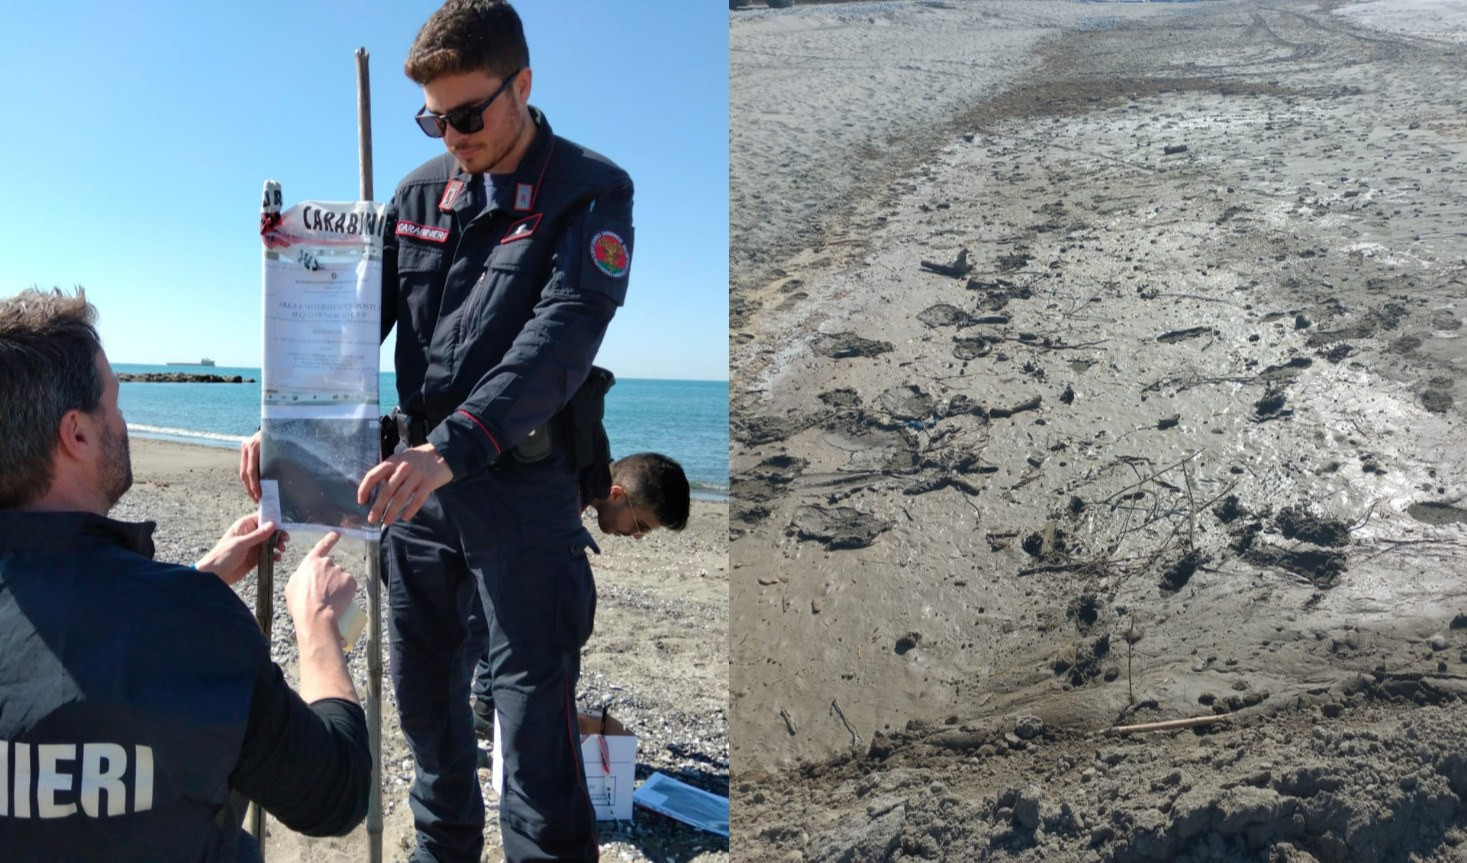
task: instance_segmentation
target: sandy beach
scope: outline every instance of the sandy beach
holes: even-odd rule
[[[598,587],[596,630],[583,652],[582,678],[577,698],[584,708],[610,701],[612,713],[639,737],[637,782],[658,771],[719,794],[728,794],[727,645],[727,504],[695,501],[688,527],[681,532],[657,531],[641,541],[597,536],[603,553],[593,561]],[[237,456],[234,451],[133,438],[131,446],[135,485],[112,513],[116,519],[157,521],[158,559],[191,564],[209,549],[228,525],[253,508],[237,481]],[[601,859],[611,861],[720,861],[729,859],[728,841],[638,809],[632,822],[601,822]],[[405,793],[412,774],[411,758],[399,733],[384,649],[383,765],[384,787],[384,860],[405,860],[412,847],[413,831]],[[365,826],[341,839],[307,839],[272,823],[265,848],[268,860],[359,863],[368,855]],[[291,679],[295,673],[295,643],[281,590],[313,537],[297,536],[277,571],[273,652]],[[480,771],[488,803],[485,860],[500,860],[496,798],[489,788],[487,771]],[[343,539],[336,558],[361,580],[366,570],[364,544]],[[349,658],[359,693],[366,695],[365,636]],[[255,608],[255,579],[252,575],[238,585],[242,600]],[[357,600],[366,609],[365,584]]]
[[[1450,860],[1467,839],[1462,724],[1467,658],[1463,488],[1461,299],[1467,287],[1464,92],[1461,4],[1437,3],[1404,17],[1393,4],[882,2],[731,14],[733,537],[731,684],[735,849],[737,860]],[[1114,737],[1111,726],[1219,716],[1202,730]]]

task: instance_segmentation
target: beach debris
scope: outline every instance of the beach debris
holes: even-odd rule
[[[1031,715],[1024,715],[1017,720],[1014,732],[1021,740],[1031,740],[1041,735],[1044,730],[1044,723],[1039,717]]]
[[[1225,524],[1231,523],[1241,517],[1246,518],[1249,514],[1248,510],[1242,505],[1236,495],[1230,495],[1214,508],[1214,514]]]
[[[907,496],[915,496],[949,487],[956,488],[971,496],[979,496],[982,492],[980,488],[962,479],[952,476],[942,476],[921,480],[903,490],[903,494]]]
[[[1179,424],[1180,418],[1180,414],[1175,414],[1162,418],[1157,422],[1156,428],[1159,430],[1165,430],[1173,428]]]
[[[1122,726],[1115,726],[1109,729],[1109,733],[1113,735],[1124,735],[1143,732],[1173,730],[1189,728],[1227,721],[1231,714],[1216,714],[1214,715],[1202,716]]]
[[[1286,397],[1283,391],[1270,389],[1263,398],[1254,404],[1255,413],[1258,418],[1269,418],[1279,416],[1286,402]]]
[[[959,416],[973,412],[976,404],[971,397],[965,394],[960,393],[954,395],[947,400],[946,404],[941,406],[939,413],[945,417]]]
[[[793,413],[785,417],[771,416],[735,416],[730,423],[730,433],[738,441],[755,446],[785,439],[803,430],[826,420],[833,412],[827,409],[808,413]]]
[[[1194,548],[1185,553],[1178,561],[1163,572],[1160,585],[1163,593],[1174,593],[1186,585],[1192,576],[1201,565],[1207,562],[1207,558],[1198,549]]]
[[[1047,522],[1041,530],[1030,534],[1021,541],[1021,548],[1032,557],[1039,558],[1047,558],[1056,552],[1063,552],[1066,547],[1064,532],[1058,528],[1057,524],[1052,520]]]
[[[1310,513],[1301,505],[1295,505],[1281,510],[1275,520],[1275,525],[1286,539],[1296,539],[1322,546],[1341,546],[1349,543],[1349,525],[1341,520],[1322,519]]]
[[[988,408],[985,415],[989,418],[1006,418],[1018,413],[1038,409],[1042,404],[1042,397],[1037,395],[1029,399],[1019,403],[1010,408]]]
[[[1272,380],[1292,378],[1301,370],[1312,366],[1312,358],[1297,355],[1284,364],[1270,366],[1258,374],[1256,378],[1264,380]]]
[[[1218,331],[1210,327],[1200,326],[1170,331],[1157,337],[1157,341],[1163,343],[1173,343],[1206,335],[1219,336]]]
[[[1082,634],[1087,633],[1095,625],[1099,618],[1101,606],[1101,601],[1095,593],[1087,592],[1071,601],[1066,610],[1066,618],[1074,620],[1077,628]]]
[[[1165,155],[1172,155],[1182,153],[1188,151],[1188,145],[1182,144],[1166,145],[1163,151]]]
[[[1397,339],[1388,345],[1388,350],[1394,353],[1403,354],[1408,354],[1420,348],[1424,340],[1420,337],[1412,334],[1408,334]]]
[[[843,711],[840,707],[837,699],[832,699],[829,712],[831,716],[837,717],[851,736],[851,745],[854,750],[861,742],[861,737],[846,717]]]
[[[965,287],[969,290],[984,290],[1001,294],[1006,298],[1029,299],[1033,296],[1030,288],[1018,286],[1006,279],[999,278],[991,280],[982,280],[974,278],[968,280]]]
[[[997,264],[1000,271],[1010,272],[1023,269],[1032,260],[1032,256],[1026,253],[1020,252],[998,256]]]
[[[779,453],[764,459],[755,469],[731,476],[732,504],[730,519],[750,525],[759,523],[771,514],[769,503],[784,493],[784,489],[809,465],[806,459]]]
[[[1106,669],[1105,660],[1109,655],[1111,637],[1109,633],[1105,633],[1092,640],[1082,640],[1062,648],[1050,659],[1049,664],[1054,674],[1066,678],[1071,686],[1080,687],[1103,675],[1107,681],[1114,679],[1111,675],[1114,669]]]
[[[920,267],[924,270],[956,279],[964,278],[972,269],[967,259],[967,249],[962,249],[951,264],[942,264],[926,260],[920,260]]]
[[[878,401],[885,410],[895,418],[906,420],[926,420],[934,416],[936,400],[916,385],[904,385],[887,389],[878,397]]]
[[[917,315],[918,320],[930,328],[934,328],[942,326],[967,326],[975,323],[973,317],[966,312],[950,304],[940,303],[928,307]]]
[[[1444,414],[1450,410],[1454,403],[1454,399],[1450,392],[1444,389],[1428,388],[1421,393],[1423,407],[1431,413]]]
[[[839,507],[828,509],[815,505],[807,505],[797,508],[793,515],[788,531],[803,540],[813,540],[823,544],[830,550],[855,549],[867,547],[882,533],[891,527],[890,522],[849,507]]]
[[[986,356],[992,351],[991,342],[1000,341],[997,337],[992,338],[980,335],[954,337],[953,357],[962,360],[970,360]]]
[[[1445,524],[1459,522],[1467,522],[1467,510],[1445,502],[1427,501],[1413,504],[1406,509],[1407,514],[1417,521],[1429,524]],[[1452,624],[1452,628],[1467,628],[1467,615],[1459,614]]]
[[[855,409],[861,406],[862,401],[856,390],[848,387],[844,387],[820,393],[818,397],[824,404],[837,409]]]
[[[864,338],[850,332],[831,334],[819,334],[812,344],[813,351],[822,356],[835,359],[876,356],[893,350],[893,345],[889,342]]]
[[[1243,555],[1243,560],[1252,565],[1267,568],[1279,568],[1301,577],[1318,588],[1326,589],[1334,586],[1346,568],[1346,555],[1342,552],[1317,549],[1281,549],[1254,543]]]

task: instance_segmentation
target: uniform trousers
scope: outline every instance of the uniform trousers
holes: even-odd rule
[[[477,863],[482,852],[483,804],[476,772],[476,746],[469,700],[470,679],[485,642],[467,627],[476,592],[483,606],[505,776],[500,805],[500,826],[507,861],[595,861],[598,856],[593,808],[585,786],[574,695],[579,673],[579,650],[590,634],[596,596],[578,513],[572,512],[576,530],[568,530],[559,511],[548,524],[533,482],[507,484],[492,476],[452,483],[432,495],[412,521],[395,523],[384,533],[391,671],[403,732],[417,764],[409,799],[419,838],[413,860]]]

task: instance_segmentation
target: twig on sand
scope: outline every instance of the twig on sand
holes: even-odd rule
[[[1018,571],[1017,576],[1026,576],[1034,574],[1072,571],[1081,570],[1093,570],[1098,571],[1102,568],[1100,562],[1095,560],[1086,560],[1065,563],[1036,566],[1022,569]]]
[[[1352,532],[1365,524],[1373,513],[1376,506],[1382,498],[1375,498],[1370,504],[1363,516],[1356,522],[1349,527],[1348,531]]]
[[[830,710],[831,715],[837,716],[844,725],[852,738],[852,748],[859,745],[861,738],[846,718],[836,699],[832,699]]]
[[[1367,562],[1381,556],[1406,547],[1415,546],[1431,546],[1438,545],[1462,548],[1462,544],[1448,540],[1422,539],[1405,540],[1380,537],[1374,541],[1386,544],[1388,546],[1372,554],[1360,558],[1360,562]]]
[[[1150,475],[1143,478],[1137,482],[1123,488],[1097,503],[1104,504],[1109,503],[1117,497],[1139,487],[1169,471],[1190,461],[1200,455],[1202,450],[1198,449],[1181,459],[1155,471]]]
[[[1186,293],[1176,293],[1168,292],[1156,294],[1154,298],[1182,298],[1193,299],[1206,302],[1220,303],[1237,307],[1242,308],[1243,304],[1230,300],[1219,298]]]
[[[1211,724],[1228,720],[1233,714],[1219,714],[1123,726],[1115,726],[1107,729],[1107,733],[1115,735],[1124,735],[1132,733],[1180,729]]]
[[[1188,506],[1189,530],[1187,541],[1187,547],[1189,552],[1195,548],[1194,542],[1196,529],[1197,508],[1193,495],[1193,489],[1188,466],[1188,462],[1184,461],[1182,465],[1187,490]]]
[[[788,733],[792,736],[797,735],[797,728],[789,712],[784,708],[780,708],[778,715],[782,718],[786,725]]]

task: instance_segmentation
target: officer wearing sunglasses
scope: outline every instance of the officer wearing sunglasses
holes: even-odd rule
[[[632,245],[632,181],[608,159],[554,134],[544,113],[529,105],[533,76],[520,21],[511,5],[495,0],[449,0],[422,26],[404,68],[423,89],[424,103],[415,122],[447,149],[401,181],[388,208],[383,291],[384,339],[395,325],[399,425],[407,447],[368,472],[359,489],[360,502],[374,501],[368,519],[383,524],[388,593],[391,670],[403,729],[417,767],[409,798],[418,835],[412,861],[479,861],[484,810],[475,769],[476,749],[468,696],[473,653],[465,649],[467,612],[476,593],[489,613],[489,656],[504,748],[506,787],[500,802],[500,826],[507,860],[596,861],[598,853],[594,816],[580,759],[574,698],[581,647],[591,633],[595,591],[585,549],[593,543],[581,521],[574,448],[569,445],[562,409],[587,376],[608,323],[625,298]],[[248,488],[254,475],[247,452],[241,467]]]

